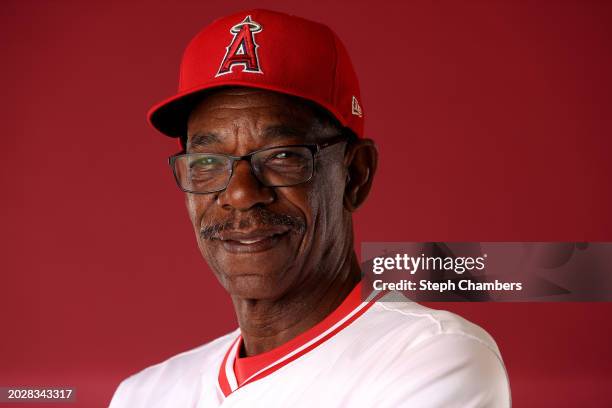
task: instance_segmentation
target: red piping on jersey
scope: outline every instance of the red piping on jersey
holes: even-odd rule
[[[235,367],[237,356],[242,343],[241,334],[232,342],[225,355],[219,370],[218,383],[220,389],[226,397],[238,388],[267,376],[312,350],[331,338],[349,325],[366,312],[386,292],[380,292],[367,302],[361,302],[361,281],[355,287],[338,308],[319,323],[290,341],[268,352],[255,356],[245,358],[253,360],[261,369],[239,383],[235,373]]]

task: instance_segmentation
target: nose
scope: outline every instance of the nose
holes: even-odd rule
[[[235,165],[233,174],[226,189],[219,193],[217,200],[218,204],[227,209],[234,209],[242,211],[248,210],[258,205],[264,205],[271,204],[275,199],[275,195],[274,190],[270,187],[264,186],[254,175],[249,162],[246,160],[240,160]]]

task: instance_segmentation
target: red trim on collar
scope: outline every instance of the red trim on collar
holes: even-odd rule
[[[226,352],[219,370],[218,379],[218,383],[219,387],[224,395],[224,396],[228,396],[232,392],[232,388],[229,383],[228,378],[225,372],[225,368],[227,364],[228,357],[230,353],[235,347],[236,344],[241,338],[240,334],[231,344],[227,352]]]
[[[361,282],[359,282],[337,308],[319,323],[286,343],[270,351],[251,357],[237,358],[238,352],[242,344],[242,338],[240,334],[232,343],[225,355],[219,371],[219,387],[225,396],[243,386],[266,376],[295,360],[323,343],[348,326],[370,308],[384,293],[379,293],[366,303],[361,301]]]

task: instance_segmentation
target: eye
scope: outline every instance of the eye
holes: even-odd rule
[[[199,164],[214,164],[219,162],[218,158],[210,156],[206,157],[205,157],[199,160]]]
[[[222,157],[210,155],[197,157],[192,160],[189,165],[191,171],[210,171],[217,170],[221,169],[225,167],[225,161]]]
[[[292,152],[288,151],[283,151],[275,154],[270,158],[273,159],[285,159],[290,158],[295,156],[296,155]]]
[[[306,159],[305,154],[301,152],[293,150],[283,150],[274,152],[268,156],[265,162],[268,165],[273,165],[278,166],[282,165],[284,166],[295,165],[299,165],[303,163]]]
[[[291,172],[300,171],[305,168],[310,167],[310,152],[306,149],[299,147],[293,147],[289,148],[281,148],[269,152],[263,163],[266,168],[277,172],[280,171]]]

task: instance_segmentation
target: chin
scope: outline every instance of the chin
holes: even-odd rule
[[[295,267],[295,255],[294,245],[278,245],[265,250],[245,253],[236,253],[228,251],[217,241],[203,248],[202,254],[222,285],[231,296],[249,299],[273,299],[281,297],[292,285],[298,272]]]
[[[286,292],[288,283],[286,277],[282,279],[283,273],[279,276],[273,273],[269,274],[257,274],[250,273],[246,274],[226,274],[222,282],[224,287],[231,296],[245,299],[262,300],[273,300],[279,298]]]

